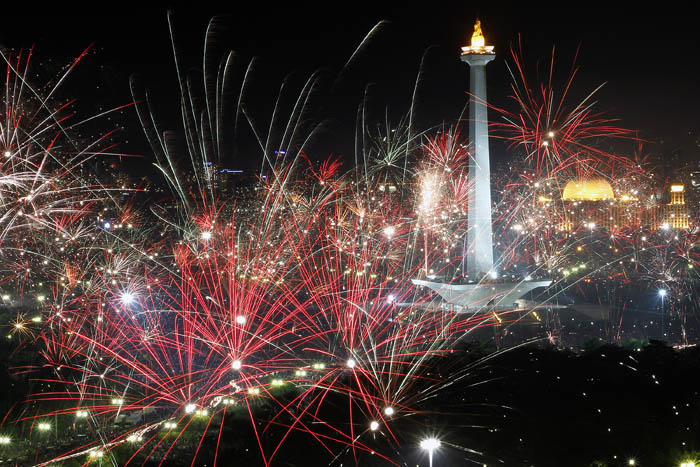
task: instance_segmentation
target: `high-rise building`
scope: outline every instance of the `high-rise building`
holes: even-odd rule
[[[685,202],[685,186],[680,184],[675,184],[670,186],[671,201],[666,207],[663,219],[662,220],[662,226],[668,226],[673,229],[689,229],[689,216],[687,206]]]

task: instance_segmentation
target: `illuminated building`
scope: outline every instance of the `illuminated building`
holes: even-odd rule
[[[660,228],[685,229],[689,228],[689,217],[684,194],[684,185],[674,183],[670,188],[670,204],[650,204],[640,202],[637,190],[632,190],[628,193],[616,196],[611,184],[602,178],[592,178],[585,180],[572,180],[567,183],[561,195],[561,212],[559,218],[558,229],[562,231],[573,231],[583,227],[598,228],[609,230],[632,227],[645,227],[655,230]],[[551,200],[542,198],[542,202]]]
[[[614,193],[612,188],[608,182],[599,178],[585,180],[573,180],[568,182],[562,193],[562,200],[577,201],[605,201],[610,199],[614,199]]]
[[[671,229],[688,229],[689,225],[689,219],[688,210],[685,201],[685,192],[684,185],[679,184],[675,184],[670,186],[671,201],[669,205],[667,205],[661,222],[662,226],[668,224]]]

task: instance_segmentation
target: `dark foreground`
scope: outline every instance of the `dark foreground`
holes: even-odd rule
[[[675,466],[700,459],[700,348],[674,350],[661,343],[653,341],[643,346],[635,341],[625,347],[589,345],[588,350],[576,353],[545,346],[530,345],[495,355],[467,370],[476,361],[491,354],[492,350],[482,345],[470,344],[459,352],[432,362],[435,379],[449,383],[436,389],[435,382],[417,381],[415,386],[420,413],[394,419],[387,425],[401,446],[397,450],[387,443],[388,430],[384,426],[375,434],[365,433],[361,439],[402,466],[428,466],[427,456],[418,446],[421,439],[430,435],[438,437],[443,444],[434,454],[434,466],[482,465],[495,466],[625,466],[632,458],[637,466]],[[65,452],[90,435],[88,429],[74,424],[40,438],[36,433],[30,439],[26,426],[5,422],[0,432],[12,434],[12,445],[0,446],[1,465],[32,465],[38,460],[45,460],[47,452]],[[293,431],[275,455],[272,465],[297,466],[332,465],[392,465],[375,455],[344,450],[336,460],[309,436]],[[212,465],[221,422],[216,418],[207,431],[205,422],[192,424],[161,464],[165,450],[156,448],[148,457],[136,456],[131,462],[135,465],[190,466],[198,443],[203,440],[194,465]],[[262,465],[258,444],[251,429],[247,412],[230,410],[220,435],[217,465]],[[24,398],[31,385],[27,380],[10,376],[5,358],[0,383],[0,397],[3,413]],[[281,426],[267,431],[259,441],[269,453],[286,431]],[[126,445],[113,450],[117,465],[123,465],[136,450]],[[347,415],[347,399],[336,400],[338,427]],[[89,461],[89,465],[114,465],[106,458]],[[88,459],[83,457],[61,465],[87,465]],[[262,403],[256,408],[261,420],[270,408]],[[279,394],[280,399],[294,397],[294,389]],[[334,413],[325,413],[322,417],[332,421]],[[26,414],[38,408],[29,407]],[[23,357],[15,354],[10,360]]]

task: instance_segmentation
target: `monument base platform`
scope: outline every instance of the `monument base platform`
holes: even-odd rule
[[[416,279],[411,279],[414,284],[430,288],[437,293],[449,304],[459,308],[464,311],[476,312],[480,310],[499,308],[518,308],[516,301],[535,288],[548,286],[553,282],[549,280],[512,282],[485,282],[469,284],[449,284]]]

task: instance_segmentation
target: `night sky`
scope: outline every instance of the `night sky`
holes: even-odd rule
[[[510,77],[506,68],[509,46],[521,40],[530,77],[535,78],[534,71],[539,63],[543,69],[549,65],[553,46],[556,46],[557,81],[565,82],[575,54],[580,49],[577,62],[580,67],[571,97],[582,97],[603,83],[607,83],[597,95],[597,109],[606,111],[610,117],[619,117],[618,126],[639,130],[639,137],[647,141],[644,151],[663,158],[677,158],[700,165],[700,46],[698,42],[698,17],[683,3],[655,2],[653,7],[641,6],[641,2],[629,6],[614,6],[609,0],[607,3],[561,2],[559,5],[524,1],[518,3],[491,2],[454,2],[455,3],[421,2],[419,9],[407,6],[393,8],[358,2],[328,2],[314,5],[305,2],[288,2],[278,8],[269,2],[249,2],[244,4],[229,1],[229,11],[206,4],[207,2],[190,2],[189,6],[170,6],[174,12],[177,43],[182,47],[185,62],[191,67],[200,67],[207,22],[214,15],[223,15],[226,26],[219,36],[221,50],[233,49],[240,55],[237,66],[242,70],[253,57],[260,57],[252,77],[253,86],[246,98],[246,109],[261,128],[265,126],[265,119],[270,116],[279,86],[287,78],[292,101],[308,76],[319,68],[325,70],[327,86],[320,92],[320,102],[313,110],[328,122],[318,140],[309,147],[309,156],[317,161],[333,154],[342,157],[346,164],[352,163],[353,135],[358,106],[364,95],[368,96],[369,120],[375,125],[387,115],[394,123],[409,110],[418,70],[423,59],[423,73],[415,100],[416,128],[429,128],[442,122],[454,123],[468,102],[468,66],[460,61],[460,47],[469,41],[476,15],[482,20],[487,42],[495,46],[497,59],[487,67],[489,101],[496,107],[517,111],[513,101],[510,98]],[[686,352],[683,360],[657,342],[647,347],[648,350],[602,349],[607,354],[620,357],[609,358],[600,352],[583,359],[565,352],[542,352],[537,354],[523,347],[509,360],[489,360],[489,364],[484,366],[483,380],[473,384],[473,378],[481,378],[479,372],[472,376],[473,362],[452,359],[463,353],[440,354],[440,359],[446,363],[437,368],[436,376],[427,371],[424,379],[419,372],[415,381],[437,389],[436,378],[442,379],[447,374],[461,375],[443,386],[452,392],[420,391],[405,400],[419,403],[430,410],[423,410],[418,404],[420,417],[395,417],[408,423],[404,426],[411,427],[425,422],[424,431],[444,424],[454,431],[452,438],[470,441],[473,426],[485,426],[489,420],[475,418],[472,410],[478,410],[491,417],[492,408],[508,407],[508,418],[497,415],[504,430],[484,430],[482,438],[474,438],[468,446],[484,447],[488,453],[508,459],[508,457],[542,456],[546,460],[574,455],[637,455],[642,459],[640,465],[654,465],[653,460],[644,460],[668,452],[671,459],[680,458],[681,443],[683,452],[697,444],[685,445],[686,440],[697,438],[697,427],[700,426],[696,402],[698,392],[690,393],[697,388],[699,346]],[[60,89],[60,99],[78,98],[75,106],[81,120],[111,108],[130,103],[129,78],[137,74],[144,85],[151,90],[156,113],[163,128],[178,129],[179,96],[166,15],[167,4],[144,7],[148,1],[142,0],[140,6],[121,2],[95,2],[92,8],[80,9],[55,5],[47,9],[35,2],[17,3],[13,10],[4,4],[0,21],[0,47],[13,49],[15,53],[34,45],[34,76],[38,85],[44,80],[56,79],[62,69],[91,44],[94,44],[90,53]],[[617,270],[617,262],[610,262],[599,269],[590,268],[584,255],[594,261],[594,222],[584,235],[590,235],[588,243],[578,240],[587,247],[580,255],[571,250],[571,265],[581,263],[582,271],[601,281],[571,290],[589,291],[585,301],[603,303],[606,296],[609,302],[626,300],[640,289],[649,285],[654,302],[651,306],[642,304],[639,309],[633,308],[644,299],[636,299],[631,305],[609,305],[611,310],[619,306],[626,313],[625,322],[635,328],[634,335],[648,335],[646,319],[652,327],[653,321],[665,312],[671,316],[671,309],[684,319],[697,317],[696,283],[685,277],[693,277],[687,272],[678,272],[678,280],[672,278],[675,266],[685,271],[685,257],[677,251],[682,251],[693,237],[684,235],[680,242],[669,243],[670,234],[659,230],[654,239],[662,246],[649,251],[664,251],[664,253],[655,253],[653,265],[654,268],[663,262],[663,270],[647,267],[643,280],[627,285],[626,267],[619,262],[623,273],[608,276],[613,264]],[[143,156],[125,159],[123,170],[137,177],[148,178],[148,173],[139,170],[149,166],[153,159],[133,108],[111,117],[106,122],[92,121],[88,130],[100,135],[115,125],[124,126],[124,131],[117,136],[120,140],[117,151]],[[241,428],[243,419],[233,417],[228,421],[230,430],[222,445],[226,453],[238,462],[255,452],[252,432],[244,434]],[[193,246],[197,242],[210,248],[206,242],[216,233],[214,222],[204,227],[205,215],[189,218],[183,236],[189,242],[191,237]],[[593,322],[587,317],[564,329],[574,329],[570,334],[581,338],[588,337],[589,329],[611,340],[612,320]],[[149,250],[143,250],[130,244],[129,251],[167,250],[170,240],[176,241],[181,231],[162,224],[163,233],[174,232],[148,245]],[[324,274],[309,273],[304,277],[314,275],[313,280],[305,278],[288,293],[280,287],[282,297],[292,297],[296,301],[294,294],[304,291],[307,285],[313,286]],[[665,309],[664,298],[658,296],[659,289],[655,286],[662,283],[665,291],[688,291],[689,312],[683,303],[685,298],[672,300],[670,295]],[[238,152],[241,160],[225,161],[231,168],[260,168],[260,162],[253,164],[253,156],[242,150]],[[18,389],[30,386],[15,384],[20,378],[4,376],[9,383],[2,386],[17,402],[28,398]],[[347,69],[344,65],[370,30],[381,21],[385,21]],[[313,464],[316,451],[305,451],[309,447],[290,440],[284,447],[301,458],[310,456]],[[335,245],[334,239],[309,243],[315,250],[306,247],[279,248],[286,255],[286,252],[312,252],[312,260],[318,245]],[[282,237],[269,233],[269,238],[296,239],[293,228],[298,227],[299,221],[281,224]],[[262,253],[252,253],[250,264],[268,259],[266,237],[254,240],[249,245],[263,245]],[[502,143],[493,142],[491,156],[497,163],[508,160],[509,155]],[[424,454],[415,447],[412,431],[397,429],[396,432],[408,439],[404,444],[412,453],[407,457]],[[266,220],[262,231],[272,232],[271,211],[280,216],[288,215],[284,209],[266,211],[268,202],[261,212]],[[336,401],[322,408],[330,413],[330,421],[335,423],[345,412],[339,411],[335,414]],[[157,236],[160,223],[145,227],[143,239],[151,241],[151,234]],[[150,339],[150,331],[142,333],[140,328],[134,349],[141,341],[165,342],[157,339]],[[35,379],[42,384],[56,379],[49,364],[35,367],[51,375],[51,379]],[[334,283],[320,283],[324,294],[341,296],[344,292],[333,292]],[[293,271],[304,271],[303,264],[316,265],[316,261],[293,261]],[[610,151],[631,152],[633,144],[621,143]],[[241,275],[240,284],[256,283],[257,276]],[[271,403],[262,408],[259,420],[265,419],[272,410],[268,408],[277,406]],[[203,262],[201,254],[192,254],[193,271]],[[344,343],[338,346],[338,355],[328,355],[337,360],[341,356],[341,368],[343,368]],[[122,308],[132,306],[124,300],[131,284],[123,285]],[[179,457],[184,454],[188,444],[172,456],[173,462],[179,465]],[[329,399],[344,397],[344,390],[329,391]],[[317,297],[304,298],[304,304],[316,307]],[[304,415],[295,408],[289,412],[289,420]],[[200,445],[205,456],[219,451],[207,451],[213,444]],[[561,280],[565,291],[579,282]],[[693,404],[692,409],[683,408],[680,416],[674,404],[686,403],[685,408]],[[56,403],[53,391],[46,393],[46,402]],[[392,327],[410,319],[400,314]],[[173,303],[178,300],[170,295],[165,284],[157,286],[167,293]],[[469,372],[448,373],[452,368],[468,368]],[[501,330],[511,327],[496,325],[498,336],[507,334]],[[519,327],[508,339],[521,339]],[[423,341],[430,339],[431,333],[416,334]],[[459,423],[449,426],[453,419],[444,414],[460,417]],[[446,451],[460,457],[467,454],[454,449]],[[336,230],[345,234],[344,229],[323,227],[327,233]],[[248,216],[247,205],[235,216]],[[0,393],[0,404],[13,399]],[[253,216],[257,216],[257,203],[251,203]],[[405,218],[411,222],[421,217],[399,218],[402,226]],[[72,259],[66,262],[66,270],[74,268]],[[550,465],[535,459],[527,464]],[[239,358],[238,350],[232,348],[231,357]],[[377,225],[388,226],[386,219],[379,219]],[[689,256],[688,269],[698,256]],[[413,274],[420,269],[404,269],[404,273]],[[107,215],[98,218],[105,230],[109,228],[103,224]],[[13,351],[12,355],[22,356],[30,353]],[[3,339],[5,350],[13,341]],[[45,395],[40,391],[37,397],[29,400],[40,400]],[[240,138],[247,151],[250,142]],[[112,287],[112,297],[122,285]],[[58,443],[47,453],[62,448]],[[63,400],[60,413],[67,414]],[[425,269],[428,269],[428,253],[425,254]],[[115,435],[116,430],[109,428],[107,435]],[[32,199],[29,195],[24,196],[22,203]],[[424,234],[427,251],[429,234]],[[29,364],[16,366],[16,368],[30,368]],[[281,419],[279,428],[284,428],[285,419]],[[632,254],[623,249],[625,259]],[[348,346],[348,356],[356,351]],[[629,242],[635,249],[642,244]],[[558,338],[557,332],[551,332],[552,339]],[[611,235],[610,244],[619,241]],[[486,412],[474,402],[489,408]],[[271,437],[263,438],[266,447]],[[118,167],[105,164],[107,170]],[[22,418],[33,422],[40,418]],[[324,337],[329,334],[324,330],[319,334]],[[387,300],[384,309],[395,299]],[[32,450],[41,444],[28,445]],[[344,244],[338,239],[340,252]],[[295,307],[307,314],[303,306]],[[544,329],[532,327],[534,333]],[[364,394],[363,390],[347,394]],[[174,310],[168,299],[163,301]],[[673,303],[678,303],[678,308],[670,308]],[[555,331],[561,324],[551,325]],[[276,459],[284,459],[284,451]],[[167,409],[158,409],[158,416]],[[37,450],[34,456],[45,455]],[[403,207],[394,213],[404,213]],[[155,216],[143,217],[143,219],[155,219]],[[56,436],[60,433],[56,421]],[[438,355],[431,346],[431,354]],[[569,251],[568,247],[560,249],[563,252]],[[472,395],[465,401],[464,394]],[[195,225],[202,233],[190,227]],[[323,420],[323,411],[317,420]],[[494,111],[489,117],[497,118]],[[347,364],[352,369],[356,363]],[[189,308],[182,308],[189,315]],[[491,328],[484,328],[491,335]],[[127,379],[138,382],[136,377]],[[206,441],[213,443],[213,436]],[[158,296],[149,293],[151,299]],[[255,314],[255,310],[243,310]],[[177,210],[178,215],[186,210]],[[386,256],[381,261],[392,259]],[[28,268],[25,277],[30,277]],[[619,314],[622,327],[622,312]],[[121,412],[121,403],[116,405]],[[384,232],[391,239],[384,226]],[[410,355],[417,355],[420,349]],[[321,388],[322,385],[315,385],[314,388]],[[68,433],[75,433],[74,427]]]
[[[468,69],[459,59],[459,47],[467,42],[477,13],[482,20],[488,43],[495,45],[498,59],[488,67],[489,99],[494,105],[515,109],[508,97],[509,78],[505,64],[508,47],[521,35],[528,65],[533,69],[538,60],[546,64],[556,44],[556,62],[564,79],[577,48],[581,47],[575,91],[582,95],[604,82],[608,82],[598,96],[599,108],[620,119],[619,125],[639,130],[642,138],[661,144],[648,145],[648,152],[664,154],[680,149],[685,160],[700,160],[700,91],[697,85],[700,53],[695,19],[684,6],[666,3],[651,7],[580,3],[561,7],[500,3],[481,4],[466,2],[451,4],[427,3],[421,8],[374,6],[370,4],[340,3],[305,6],[288,3],[275,9],[266,2],[254,2],[224,10],[197,1],[197,7],[172,7],[176,14],[176,33],[191,66],[199,66],[207,20],[213,15],[225,15],[228,26],[221,36],[222,44],[240,53],[240,67],[253,57],[261,57],[253,95],[260,98],[260,115],[268,111],[277,88],[285,76],[293,72],[291,83],[299,86],[314,69],[323,68],[337,73],[370,29],[381,20],[388,20],[339,82],[325,109],[335,122],[327,136],[339,144],[320,145],[318,152],[345,152],[351,149],[343,132],[352,126],[359,101],[368,82],[374,115],[380,120],[386,107],[394,120],[407,111],[422,53],[427,50],[425,72],[416,103],[421,126],[427,126],[457,117],[467,99]],[[4,13],[0,45],[16,48],[35,44],[37,56],[63,63],[94,41],[93,52],[66,87],[75,97],[102,108],[129,102],[128,76],[138,73],[150,89],[154,90],[165,115],[177,109],[176,83],[166,20],[167,5],[145,8],[121,3],[102,4],[100,9],[41,9],[29,3],[26,11]],[[134,118],[129,124],[125,151],[147,152]]]

